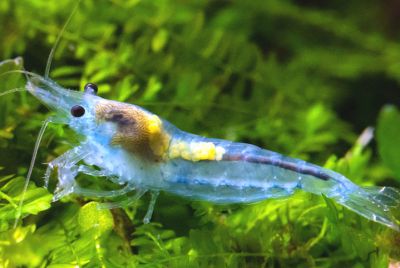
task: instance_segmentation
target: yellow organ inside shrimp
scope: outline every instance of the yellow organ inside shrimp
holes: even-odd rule
[[[172,159],[175,158],[182,158],[186,160],[194,161],[209,160],[214,160],[218,161],[222,159],[223,154],[225,153],[225,149],[219,146],[215,146],[215,144],[211,142],[190,142],[190,143],[183,141],[179,140],[177,141],[173,141],[170,146],[168,153],[168,157]]]

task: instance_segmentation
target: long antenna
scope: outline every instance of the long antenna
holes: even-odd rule
[[[21,88],[16,88],[8,90],[4,92],[2,92],[0,93],[0,97],[5,95],[17,92],[26,91],[28,90],[24,88],[19,87]]]
[[[79,3],[80,5],[81,0],[79,0],[74,7],[73,11],[70,14],[67,20],[63,26],[63,27],[59,33],[53,46],[50,52],[48,57],[46,66],[45,71],[44,78],[47,79],[49,78],[49,74],[51,66],[52,61],[53,59],[54,53],[66,28],[70,22],[72,18],[78,9]]]
[[[43,123],[38,135],[38,137],[36,140],[32,157],[29,169],[25,182],[21,198],[19,204],[18,209],[16,214],[16,218],[14,224],[14,229],[15,229],[17,225],[22,214],[22,208],[26,192],[29,184],[30,178],[32,174],[33,169],[40,144],[41,141],[45,130],[48,124],[51,120],[51,118],[47,118]]]

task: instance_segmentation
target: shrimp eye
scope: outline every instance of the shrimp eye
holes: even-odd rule
[[[91,83],[87,83],[84,88],[84,92],[87,93],[94,95],[96,95],[98,91],[98,88],[96,84]]]
[[[84,107],[83,107],[79,105],[76,105],[71,108],[71,115],[75,117],[80,117],[84,115],[85,114],[85,110]]]

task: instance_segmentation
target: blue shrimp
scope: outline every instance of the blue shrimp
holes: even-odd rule
[[[366,218],[400,231],[399,222],[395,217],[393,211],[400,206],[400,194],[398,190],[388,187],[365,188],[357,186],[341,174],[298,159],[289,158],[278,153],[266,150],[253,145],[203,137],[185,132],[158,116],[138,106],[97,97],[97,85],[87,84],[83,92],[64,89],[48,78],[43,78],[35,74],[24,72],[28,78],[26,89],[34,96],[56,113],[47,122],[66,124],[83,138],[79,145],[50,162],[44,177],[48,181],[53,170],[57,167],[58,183],[54,196],[54,201],[72,193],[85,196],[108,197],[124,196],[131,191],[136,191],[128,203],[136,200],[149,190],[153,194],[145,221],[149,221],[159,190],[198,200],[204,200],[219,204],[242,203],[251,203],[271,198],[288,197],[298,189],[318,195],[324,195]],[[77,184],[75,179],[78,173],[105,177],[124,186],[120,190],[106,191],[97,191],[83,188]]]

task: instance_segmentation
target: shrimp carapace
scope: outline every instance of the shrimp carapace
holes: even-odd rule
[[[105,121],[114,123],[118,126],[116,132],[112,138],[112,145],[119,145],[128,151],[147,160],[160,161],[164,159],[170,142],[170,137],[163,127],[163,123],[158,116],[150,114],[143,110],[132,105],[127,105],[122,103],[112,102],[99,102],[96,106],[96,119],[100,121]]]

